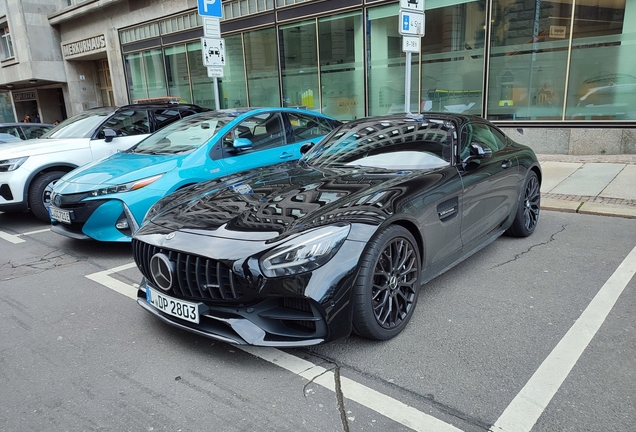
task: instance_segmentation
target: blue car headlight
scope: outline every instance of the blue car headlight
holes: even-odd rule
[[[117,185],[113,186],[109,186],[91,191],[91,196],[95,197],[103,195],[130,191],[139,189],[144,187],[156,181],[164,175],[162,174],[157,175],[138,180],[124,184]]]
[[[28,158],[29,157],[19,157],[21,158],[16,158],[4,160],[0,160],[0,172],[10,172],[15,170],[19,168]]]
[[[327,263],[338,251],[349,234],[350,225],[332,225],[316,229],[296,237],[264,254],[260,259],[260,267],[266,277],[275,277],[296,274],[311,271]]]

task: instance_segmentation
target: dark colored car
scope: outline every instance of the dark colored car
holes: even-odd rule
[[[8,134],[13,136],[18,139],[22,140],[35,139],[40,137],[55,126],[51,124],[35,123],[0,123],[0,134]]]
[[[133,256],[144,277],[138,292],[138,303],[149,312],[176,327],[230,343],[269,346],[308,346],[348,336],[352,330],[364,337],[385,341],[401,332],[413,314],[421,286],[506,233],[521,237],[533,234],[539,218],[541,170],[534,151],[509,139],[495,126],[481,118],[443,113],[422,117],[401,115],[356,120],[335,129],[298,161],[250,171],[189,187],[161,200],[149,210],[144,223],[133,239]]]

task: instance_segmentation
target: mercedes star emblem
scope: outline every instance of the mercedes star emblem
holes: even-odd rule
[[[173,232],[166,235],[166,240],[169,240],[175,237],[175,232]]]
[[[151,257],[150,264],[150,269],[151,275],[157,287],[167,292],[171,288],[173,283],[174,267],[166,255],[158,253]]]

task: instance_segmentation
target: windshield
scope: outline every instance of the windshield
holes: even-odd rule
[[[411,169],[427,169],[450,165],[451,160],[454,126],[443,120],[418,120],[403,118],[393,120],[371,121],[343,125],[327,137],[303,157],[302,161],[316,167],[328,167],[345,165],[404,170]]]
[[[235,118],[216,113],[205,113],[201,115],[191,116],[178,121],[160,130],[142,141],[127,151],[135,153],[160,154],[173,154],[193,151],[205,144],[223,127]]]
[[[57,139],[64,138],[82,138],[87,136],[100,124],[115,111],[114,107],[105,107],[86,111],[65,120],[42,136],[41,138]]]

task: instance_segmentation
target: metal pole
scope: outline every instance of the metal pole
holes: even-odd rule
[[[216,110],[220,110],[219,90],[218,87],[218,79],[216,76],[214,79],[214,88],[215,104],[215,108]]]
[[[406,113],[410,113],[410,102],[411,80],[411,59],[412,53],[410,52],[406,52],[405,79],[405,106],[404,110]]]

